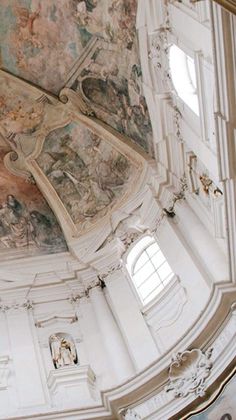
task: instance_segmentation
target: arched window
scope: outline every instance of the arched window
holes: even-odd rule
[[[199,104],[198,100],[197,91],[196,75],[195,66],[193,58],[186,54],[185,52],[175,45],[171,45],[169,52],[169,60],[171,76],[172,81],[175,89],[179,97],[199,116]]]
[[[136,243],[129,253],[127,259],[127,268],[132,280],[139,297],[143,305],[147,304],[157,296],[165,287],[173,277],[174,274],[156,241],[152,236],[145,236]]]

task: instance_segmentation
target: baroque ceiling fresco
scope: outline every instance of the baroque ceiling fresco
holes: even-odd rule
[[[31,82],[47,91],[57,95],[64,86],[72,85],[72,89],[80,90],[87,102],[89,102],[97,117],[120,132],[127,135],[148,152],[152,152],[152,130],[146,103],[142,93],[141,78],[141,69],[138,52],[138,45],[135,26],[136,20],[137,0],[49,0],[1,0],[0,11],[0,23],[1,67],[11,73]],[[92,47],[97,38],[104,44],[94,49]]]
[[[122,203],[132,189],[132,184],[142,170],[128,149],[133,142],[152,155],[152,130],[146,102],[142,90],[142,75],[138,52],[138,43],[135,29],[137,6],[136,0],[49,0],[1,0],[0,11],[0,112],[0,256],[4,258],[10,250],[17,256],[49,254],[68,251],[63,233],[68,240],[67,220],[72,227],[69,237],[74,238],[89,229]]]
[[[115,203],[116,198],[120,196],[131,174],[131,166],[128,160],[99,137],[81,124],[71,123],[65,127],[54,130],[46,137],[42,152],[37,160],[39,165],[57,192],[72,218],[75,224],[82,224],[99,219],[107,212],[108,206]]]
[[[0,244],[0,254],[8,253],[9,249],[13,249],[18,256],[53,253],[67,251],[67,247],[61,230],[53,213],[37,187],[33,184],[28,182],[24,179],[15,176],[8,171],[4,165],[4,157],[9,151],[9,149],[1,140],[0,145]]]

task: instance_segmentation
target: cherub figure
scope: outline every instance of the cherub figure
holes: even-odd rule
[[[38,39],[34,30],[34,25],[36,20],[39,18],[41,10],[41,9],[40,5],[37,10],[34,12],[30,12],[27,8],[23,7],[16,7],[15,10],[17,18],[17,22],[19,29],[19,40],[22,41],[30,41],[33,45],[34,47],[38,48],[42,48],[42,44],[41,43]]]

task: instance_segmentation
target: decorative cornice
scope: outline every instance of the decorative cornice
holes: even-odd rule
[[[97,288],[99,288],[104,289],[106,286],[104,279],[106,277],[101,277],[105,275],[97,275],[97,276],[93,281],[89,283],[85,289],[79,293],[75,294],[72,294],[68,299],[71,304],[78,302],[80,299],[85,298],[83,297],[89,298],[89,293],[92,289]]]
[[[62,321],[70,324],[74,323],[78,321],[78,319],[76,315],[69,316],[65,316],[55,315],[53,316],[39,320],[36,321],[35,324],[36,327],[41,328],[45,327],[49,324]]]
[[[22,303],[18,303],[14,301],[14,302],[9,303],[5,303],[1,301],[0,304],[0,311],[3,312],[9,311],[12,310],[19,310],[24,309],[29,310],[33,309],[34,305],[34,302],[30,300],[27,300]]]

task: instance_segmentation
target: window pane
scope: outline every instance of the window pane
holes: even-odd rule
[[[166,262],[158,269],[158,273],[162,280],[163,280],[172,273],[172,271],[168,263]]]
[[[159,251],[159,248],[157,244],[155,243],[153,243],[153,244],[149,246],[146,250],[147,254],[148,252],[149,257],[152,257],[155,253]]]
[[[143,267],[134,275],[133,276],[134,281],[136,286],[138,286],[146,280],[155,270],[153,266],[149,261],[148,263],[146,263],[144,267]]]
[[[170,281],[173,277],[173,273],[171,271],[171,274],[166,277],[163,281],[163,284],[166,286]]]
[[[130,272],[131,270],[132,264],[133,264],[137,257],[137,255],[139,255],[142,250],[145,250],[148,245],[153,242],[153,238],[150,236],[146,236],[142,238],[134,245],[134,246],[129,253],[129,254],[127,258],[127,267]]]
[[[147,253],[144,251],[140,256],[134,267],[134,275],[149,259]]]
[[[173,273],[158,245],[150,235],[142,238],[131,250],[127,258],[127,268],[129,271],[137,292],[143,304],[149,302],[158,295],[173,277]]]
[[[196,82],[196,75],[194,61],[191,57],[187,56],[186,55],[187,59],[187,63],[189,74],[190,79],[194,89],[196,90],[197,85]]]
[[[154,273],[153,275],[140,286],[139,289],[138,289],[142,297],[144,298],[148,295],[156,288],[160,285],[160,281],[158,276],[157,273]]]
[[[152,257],[152,261],[156,269],[157,269],[165,262],[165,258],[161,251],[160,251]]]
[[[161,284],[156,288],[148,295],[143,299],[143,303],[146,304],[156,297],[164,288],[165,287]]]
[[[189,56],[185,52],[175,45],[171,45],[169,56],[170,62],[171,78],[174,86],[179,97],[199,116],[199,109],[198,98],[196,92],[196,74],[194,60]]]

